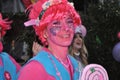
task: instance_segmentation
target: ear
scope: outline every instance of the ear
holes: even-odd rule
[[[43,36],[46,40],[48,36],[48,33],[46,29],[43,31]]]

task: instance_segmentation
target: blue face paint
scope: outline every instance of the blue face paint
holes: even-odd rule
[[[56,36],[56,30],[55,32],[54,28],[50,28],[50,31],[52,35]]]
[[[50,31],[55,37],[57,32],[58,33],[61,29],[61,27],[59,26],[52,26],[54,27],[50,28]]]

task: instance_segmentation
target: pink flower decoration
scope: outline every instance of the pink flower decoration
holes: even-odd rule
[[[120,33],[119,31],[117,36],[120,40]]]
[[[11,28],[10,25],[12,22],[13,21],[8,21],[8,19],[2,19],[2,16],[0,12],[0,27],[1,37],[2,37],[6,34],[6,30],[9,30]]]

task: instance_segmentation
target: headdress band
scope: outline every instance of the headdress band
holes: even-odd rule
[[[43,15],[46,10],[47,9],[51,6],[55,4],[61,3],[63,1],[59,0],[55,1],[53,0],[49,0],[45,2],[42,6],[42,11],[40,13],[39,17],[36,19],[32,19],[24,23],[24,24],[26,27],[35,25],[38,26],[39,26],[40,20],[41,19]],[[72,7],[73,5],[73,3],[68,2],[68,5],[69,3]]]

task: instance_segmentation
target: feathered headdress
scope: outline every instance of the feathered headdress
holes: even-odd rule
[[[11,28],[10,25],[12,22],[13,21],[8,21],[7,17],[6,19],[2,19],[2,14],[0,12],[0,29],[1,37],[2,37],[6,34],[6,30],[9,30]]]
[[[1,40],[2,37],[6,34],[6,30],[9,30],[11,28],[10,25],[12,22],[13,21],[8,21],[8,19],[2,19],[2,14],[0,12],[0,40]],[[3,48],[2,42],[0,41],[0,48],[0,52],[2,52]]]
[[[84,25],[80,24],[82,25],[78,25],[75,29],[75,33],[79,33],[82,34],[82,37],[85,37],[87,33],[87,31]]]
[[[38,18],[34,19],[32,19],[24,23],[24,24],[26,27],[29,26],[33,26],[34,25],[39,26],[39,23],[41,18],[44,13],[50,6],[61,3],[62,2],[70,4],[72,7],[73,5],[72,1],[71,3],[66,0],[41,0],[39,3],[39,0],[37,4],[41,4],[39,5],[40,7],[42,4],[42,8],[40,8],[39,12],[40,10],[39,14],[40,13]],[[31,5],[29,6],[27,11],[29,12],[29,10],[32,6]],[[34,5],[33,4],[33,6],[34,6]]]
[[[63,17],[64,16],[61,16],[65,14],[66,16],[66,13],[71,16],[71,17],[73,20],[75,26],[73,27],[76,27],[76,25],[81,24],[81,20],[79,15],[75,9],[74,8],[73,4],[69,2],[66,0],[39,0],[38,2],[30,6],[27,11],[29,15],[29,18],[30,20],[24,23],[26,27],[29,26],[33,26],[35,30],[36,34],[36,36],[37,34],[42,43],[46,43],[47,41],[45,37],[42,35],[44,35],[44,31],[47,27],[48,24],[55,19],[59,19]]]

